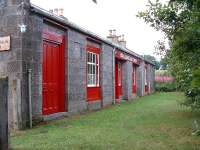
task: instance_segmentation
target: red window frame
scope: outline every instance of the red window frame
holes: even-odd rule
[[[101,100],[101,94],[100,79],[100,48],[98,48],[91,46],[87,45],[87,72],[87,83],[86,81],[87,87],[87,100],[88,102],[91,101]],[[89,85],[91,84],[88,85],[88,68],[89,70],[88,65],[88,54],[90,53],[95,55],[92,55],[92,57],[94,56],[96,57],[96,61],[95,62],[96,64],[95,71],[96,76],[95,81],[96,79],[95,83],[97,84],[91,85],[93,84]]]

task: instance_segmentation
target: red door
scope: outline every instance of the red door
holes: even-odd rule
[[[137,83],[136,79],[137,81],[136,71],[137,69],[135,65],[133,65],[133,69],[132,80],[133,78],[132,85],[132,93],[135,94],[136,94],[136,88],[137,90],[136,84],[137,86],[136,81]]]
[[[65,85],[64,78],[65,74],[64,67],[64,39],[62,36],[62,40],[56,41],[52,41],[51,36],[54,37],[54,39],[56,35],[50,35],[49,33],[50,36],[45,36],[50,38],[44,39],[43,42],[43,115],[47,115],[59,112],[64,112],[65,110],[65,105],[64,98],[65,100],[64,85]],[[58,36],[57,39],[61,39],[61,36]]]
[[[115,96],[116,102],[119,102],[120,101],[119,98],[122,94],[122,70],[121,63],[118,61],[116,61],[115,64]]]

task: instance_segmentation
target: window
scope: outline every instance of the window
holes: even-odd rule
[[[122,63],[118,62],[118,85],[121,86],[121,79],[122,81],[121,77],[122,79],[121,73],[122,69],[121,71],[121,64]]]
[[[88,51],[87,54],[87,83],[88,87],[98,87],[99,85],[99,54],[98,54],[91,52]]]

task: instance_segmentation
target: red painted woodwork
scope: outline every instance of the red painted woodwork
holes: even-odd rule
[[[145,85],[145,93],[148,93],[149,92],[149,88],[148,85]]]
[[[120,60],[126,60],[134,63],[135,64],[139,65],[140,64],[140,60],[138,58],[128,55],[125,53],[119,50],[116,50],[115,53],[115,57]]]
[[[64,53],[64,49],[65,45],[64,36],[58,36],[48,33],[50,34],[47,33],[43,34],[43,82],[42,80],[43,86],[43,90],[42,88],[43,96],[43,104],[42,108],[44,116],[45,115],[47,115],[60,112],[64,112],[65,110],[65,72],[64,67],[65,69]]]
[[[47,41],[49,41],[56,42],[61,44],[61,42],[64,46],[64,42],[63,44],[64,40],[63,42],[64,38],[63,35],[61,35],[54,33],[49,33],[48,31],[44,31],[42,37],[43,35],[43,39]]]
[[[87,45],[87,51],[89,51],[95,53],[100,54],[100,48],[98,48]]]
[[[101,88],[99,87],[88,87],[87,90],[87,99],[88,101],[92,101],[101,100]]]
[[[101,89],[100,85],[96,85],[95,87],[88,87],[87,85],[87,99],[88,103],[90,101],[94,101],[101,100],[102,96],[101,98]],[[87,51],[92,52],[98,54],[99,54],[99,58],[100,56],[100,48],[95,47],[88,45],[87,46]],[[97,70],[97,77],[96,75],[97,81],[100,81],[98,74],[99,74],[100,68],[99,69],[99,71],[97,68],[96,72]],[[99,67],[100,67],[100,60],[98,58],[97,61],[98,65],[99,63]],[[86,79],[87,81],[87,78]]]
[[[116,60],[115,65],[115,96],[116,102],[119,102],[120,101],[119,98],[122,94],[122,69],[120,61]],[[120,66],[120,71],[119,69]]]
[[[137,69],[135,65],[133,65],[133,72],[132,76],[133,80],[132,83],[132,92],[135,94],[137,90],[137,84],[136,86],[137,80],[136,71]]]

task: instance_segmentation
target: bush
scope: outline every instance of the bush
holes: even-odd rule
[[[155,87],[156,91],[161,92],[172,92],[176,91],[176,86],[175,82],[162,82],[164,83],[160,82],[156,82],[155,85]]]
[[[176,91],[176,85],[174,77],[172,77],[172,76],[168,70],[156,70],[155,77],[155,87],[156,91],[161,92],[171,92]]]
[[[200,108],[200,69],[197,69],[192,72],[193,74],[191,83],[190,88],[189,86],[185,92],[186,98],[186,99],[184,103],[183,104],[189,107],[193,110],[198,110],[199,112]]]
[[[192,88],[194,89],[189,89],[186,93],[185,91],[186,99],[186,100],[183,104],[187,106],[192,108],[192,110],[200,110],[200,88]]]

